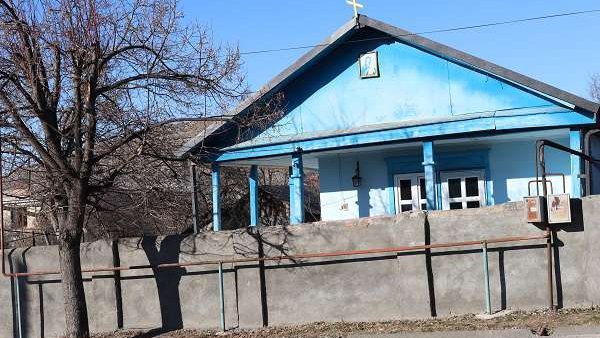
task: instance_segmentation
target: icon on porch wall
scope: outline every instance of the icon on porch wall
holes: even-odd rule
[[[378,58],[378,54],[376,50],[371,52],[365,53],[360,55],[358,60],[360,77],[364,79],[365,78],[375,78],[380,76],[379,69]]]

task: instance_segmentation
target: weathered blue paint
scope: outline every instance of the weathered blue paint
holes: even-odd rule
[[[572,184],[571,185],[571,197],[576,198],[581,197],[582,193],[582,187],[580,175],[582,174],[582,161],[580,157],[575,155],[570,155],[570,160],[571,168],[570,172]],[[570,148],[582,152],[582,135],[581,130],[577,129],[572,129],[569,134]]]
[[[303,169],[302,152],[297,152],[292,155],[292,172],[290,179],[291,184],[290,186],[291,190],[290,199],[290,224],[304,223],[304,198]]]
[[[292,154],[299,146],[305,152],[312,152],[393,142],[422,138],[430,138],[438,136],[450,137],[466,133],[485,132],[493,132],[497,130],[508,130],[531,129],[537,120],[535,127],[558,127],[565,126],[582,125],[593,123],[593,118],[578,113],[561,111],[556,113],[546,113],[542,114],[493,117],[495,116],[481,117],[464,120],[406,127],[398,129],[375,131],[357,134],[333,136],[279,144],[271,144],[248,148],[234,149],[225,152],[218,156],[217,161],[222,162],[246,159]]]
[[[250,226],[254,227],[258,225],[260,208],[259,207],[259,191],[258,172],[258,168],[255,164],[250,167],[249,182],[249,193],[250,215]]]
[[[213,163],[212,168],[212,192],[213,214],[213,231],[221,231],[221,211],[220,188],[220,167],[217,163]]]
[[[430,53],[391,39],[369,41],[342,45],[308,68],[298,77],[280,89],[285,94],[285,116],[272,127],[258,135],[259,139],[319,131],[347,129],[372,124],[487,112],[529,107],[560,106],[559,102],[541,96],[490,75],[452,62]],[[371,79],[359,79],[357,60],[360,54],[374,50],[378,52],[381,77]],[[374,37],[381,37],[381,33],[371,30],[362,30],[354,38],[368,39]]]
[[[499,203],[521,201],[523,197],[528,195],[528,181],[535,179],[535,140],[527,141],[504,142],[491,146],[489,150],[489,160],[491,171],[491,179],[493,183],[493,195],[495,203]],[[548,178],[553,182],[554,193],[570,192],[571,179],[570,174],[570,158],[568,154],[551,148],[546,148],[546,156],[547,172],[562,173],[566,174],[566,185],[564,188],[561,177],[552,177]],[[568,132],[566,130],[560,138],[548,138],[563,145],[568,146],[569,142]],[[531,188],[535,195],[535,185],[532,183]]]
[[[432,141],[423,142],[423,169],[425,181],[425,186],[427,201],[427,210],[436,210],[436,193],[435,189],[436,185],[436,173],[434,157],[434,149]]]
[[[396,214],[395,199],[394,188],[394,184],[393,175],[388,174],[387,177],[388,177],[386,191],[389,199],[388,202],[388,215],[392,215]]]

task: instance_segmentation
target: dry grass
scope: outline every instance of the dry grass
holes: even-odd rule
[[[582,325],[600,325],[600,308],[586,308],[561,310],[553,314],[546,311],[539,311],[527,312],[519,311],[511,313],[505,316],[486,320],[479,319],[472,315],[464,315],[437,319],[415,320],[403,320],[379,322],[343,322],[329,323],[321,322],[302,325],[283,327],[272,327],[249,330],[234,330],[224,333],[206,330],[181,330],[164,333],[154,331],[144,332],[124,331],[95,335],[94,338],[202,338],[222,336],[234,338],[279,338],[310,337],[329,337],[333,338],[346,337],[350,334],[361,333],[429,332],[434,331],[473,330],[508,329],[527,329],[538,330],[545,327],[551,332],[553,328],[561,326]]]

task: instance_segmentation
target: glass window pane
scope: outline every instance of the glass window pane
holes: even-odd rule
[[[480,206],[480,205],[479,201],[468,201],[467,204],[467,208],[479,208]]]
[[[400,183],[400,190],[401,200],[412,200],[411,185],[411,180],[401,180]]]
[[[460,178],[455,178],[453,179],[448,179],[448,185],[449,197],[452,198],[456,198],[461,197],[461,182]]]
[[[424,203],[422,203],[421,206],[421,210],[427,210],[427,205]]]
[[[425,199],[426,197],[426,191],[425,180],[424,178],[420,178],[419,180],[420,190],[420,197],[421,199]]]
[[[466,192],[466,196],[479,196],[479,190],[478,185],[479,179],[476,177],[467,177],[466,179],[465,177]]]
[[[450,208],[451,210],[456,209],[462,209],[462,202],[451,202],[450,204]]]
[[[411,211],[412,209],[412,205],[408,204],[403,204],[405,205],[401,205],[401,211],[403,212],[407,211]]]

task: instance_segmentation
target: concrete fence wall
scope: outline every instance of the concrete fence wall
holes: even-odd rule
[[[472,247],[398,253],[259,263],[224,264],[225,321],[228,328],[292,324],[317,321],[374,321],[482,312],[484,308],[484,285],[481,247]],[[276,227],[263,228],[256,234],[244,230],[207,233],[186,237],[127,239],[115,243],[100,241],[83,245],[81,253],[83,267],[131,266],[166,263],[361,249],[432,243],[453,242],[510,236],[541,234],[542,230],[523,221],[523,203],[512,203],[487,208],[451,211],[437,211],[429,214],[413,213],[389,217],[376,217],[347,221],[325,222],[280,228]],[[218,328],[220,319],[218,272],[215,264],[155,270],[144,268],[120,272],[86,273],[84,279],[91,329],[95,331],[111,331],[120,327],[129,328]],[[573,200],[574,221],[557,232],[555,287],[555,298],[562,307],[588,306],[600,303],[600,254],[597,243],[600,239],[600,196]],[[505,308],[520,309],[543,308],[547,304],[545,244],[543,240],[489,245],[490,274],[493,308],[497,310]],[[62,333],[64,324],[62,292],[59,275],[19,278],[20,311],[16,309],[15,280],[0,278],[0,337],[12,337],[16,331],[17,311],[22,319],[24,337],[52,337]],[[34,247],[8,251],[7,263],[11,271],[36,271],[57,269],[58,255],[56,247]]]

